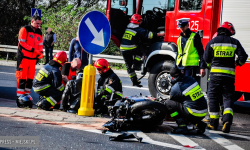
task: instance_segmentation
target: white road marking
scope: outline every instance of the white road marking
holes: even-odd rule
[[[147,88],[142,88],[131,86],[121,86],[127,88],[131,88],[141,90],[150,90]]]
[[[197,148],[190,148],[177,145],[168,143],[161,142],[152,140],[152,139],[142,132],[140,131],[129,131],[126,133],[136,133],[137,135],[138,136],[143,138],[142,141],[142,143],[146,143],[155,145],[165,147],[173,148],[183,150],[193,150]],[[102,131],[98,130],[88,130],[82,129],[71,127],[64,126],[64,127],[69,128],[80,130],[81,130],[94,133],[101,134],[102,134]],[[110,135],[115,136],[124,132],[118,133],[108,132],[105,134],[102,135],[110,136],[112,136]],[[131,139],[131,141],[135,141],[135,139]]]
[[[197,149],[196,147],[192,148],[185,147],[181,146],[168,143],[161,142],[152,140],[152,139],[142,132],[140,131],[141,132],[137,132],[137,134],[138,136],[143,138],[142,142],[143,140],[143,142],[147,142],[147,143],[156,145],[166,147],[178,149],[184,150],[187,149],[191,150],[189,149]]]
[[[248,136],[238,135],[234,134],[224,133],[220,131],[208,130],[206,130],[207,132],[212,133],[223,134],[229,136],[241,138],[250,140],[250,137]]]
[[[236,145],[230,141],[219,135],[220,134],[213,133],[206,131],[204,134],[220,145],[229,150],[245,150],[240,147]]]
[[[10,73],[4,72],[0,72],[0,73],[7,74],[11,74],[15,75],[17,73]]]
[[[168,133],[169,137],[170,136],[184,146],[187,145],[193,147],[197,149],[204,149],[201,147],[196,143],[191,140],[187,137],[181,134],[174,134]]]

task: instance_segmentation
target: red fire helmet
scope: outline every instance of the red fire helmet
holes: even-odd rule
[[[105,59],[101,58],[97,60],[96,60],[94,64],[94,67],[97,68],[101,69],[103,73],[107,72],[110,68],[108,61]]]
[[[223,23],[217,30],[217,31],[221,28],[225,28],[226,29],[233,35],[235,35],[236,32],[234,27],[232,23],[226,21],[226,22]]]
[[[140,24],[142,20],[142,19],[141,15],[137,14],[133,14],[135,15],[132,15],[130,22],[136,24]]]
[[[66,52],[62,51],[58,52],[53,56],[55,57],[52,59],[62,65],[66,62],[67,58],[67,56]]]

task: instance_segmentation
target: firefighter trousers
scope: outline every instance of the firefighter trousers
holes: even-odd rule
[[[142,61],[141,60],[142,54],[140,50],[138,49],[135,49],[131,50],[126,50],[121,51],[121,53],[124,59],[127,70],[128,73],[130,78],[133,79],[131,78],[136,77],[136,80],[137,78],[134,68],[131,66],[135,65],[137,66],[141,64]]]
[[[17,96],[19,96],[25,94],[30,94],[31,89],[33,84],[33,80],[35,75],[35,68],[37,61],[36,59],[32,59],[22,58],[23,59],[17,58],[17,68],[16,72],[17,84]]]
[[[192,115],[186,110],[185,109],[182,103],[175,101],[171,100],[167,100],[166,102],[165,100],[165,106],[167,107],[167,111],[170,115],[170,116],[176,120],[184,119],[186,123],[189,123],[196,124],[201,121],[204,117],[197,117]]]
[[[61,101],[61,96],[62,98],[63,91],[59,91],[58,89],[51,87],[50,87],[46,89],[41,91],[37,91],[36,93],[44,97],[47,101],[47,103],[48,101],[50,105],[51,103],[51,106],[55,106],[57,103]]]
[[[235,78],[223,76],[210,75],[209,87],[208,91],[209,105],[210,121],[210,125],[217,127],[218,127],[219,119],[220,104],[223,100],[224,109],[223,116],[223,125],[226,121],[227,122],[230,124],[232,124],[233,118],[233,112],[234,94],[235,88],[234,84],[235,82]]]

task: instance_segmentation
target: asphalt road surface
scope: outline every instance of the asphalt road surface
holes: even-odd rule
[[[84,130],[72,127],[65,127],[48,124],[38,124],[35,122],[30,122],[23,120],[18,120],[14,118],[0,116],[0,136],[40,136],[40,146],[37,148],[0,148],[1,149],[211,149],[215,150],[228,149],[237,150],[246,149],[250,149],[250,108],[247,110],[239,109],[234,112],[234,120],[230,134],[224,134],[220,131],[213,131],[207,130],[204,135],[173,135],[169,133],[168,126],[176,126],[175,122],[164,122],[164,128],[148,132],[133,131],[143,138],[143,142],[139,143],[134,140],[128,140],[120,142],[109,141],[108,135],[103,135],[99,130]],[[16,97],[16,88],[15,67],[0,66],[0,98],[10,99],[14,100]],[[149,95],[149,91],[147,89],[147,79],[142,79],[143,88],[132,87],[131,82],[128,77],[120,77],[124,87],[124,96],[138,95],[140,92],[144,95]],[[32,91],[32,97],[37,101],[38,96]],[[221,125],[218,129],[221,130]]]

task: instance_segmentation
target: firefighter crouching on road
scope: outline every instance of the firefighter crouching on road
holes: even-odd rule
[[[21,28],[19,32],[18,40],[17,63],[16,75],[17,81],[17,97],[16,102],[18,107],[24,107],[28,106],[32,107],[32,103],[31,101],[32,99],[30,95],[30,91],[32,87],[34,77],[35,73],[35,67],[38,60],[39,59],[43,58],[43,39],[41,30],[39,28],[41,24],[41,18],[38,16],[33,16],[31,19],[31,25],[28,25]]]
[[[106,100],[110,100],[111,97],[113,101],[115,99],[120,99],[123,97],[122,88],[122,83],[118,76],[114,73],[112,69],[111,69],[107,60],[101,58],[95,61],[94,66],[97,70],[100,75],[100,77],[98,81],[97,92],[97,94],[94,101],[95,102],[94,106],[95,112],[96,114],[105,113],[107,112],[107,105],[106,107],[104,103]]]
[[[63,83],[65,86],[66,84],[69,80],[75,80],[76,78],[76,70],[80,69],[81,65],[81,60],[78,58],[74,58],[72,62],[68,62],[63,65],[61,71]]]
[[[173,117],[178,125],[178,128],[174,129],[171,133],[180,134],[185,134],[189,133],[189,131],[187,127],[188,123],[195,124],[197,129],[197,133],[200,134],[204,133],[207,125],[203,122],[201,120],[206,116],[207,112],[207,103],[203,95],[202,89],[201,89],[199,85],[194,78],[193,78],[189,76],[184,76],[178,68],[172,68],[170,72],[172,79],[171,83],[173,85],[170,92],[170,100],[165,101],[165,104],[171,117]]]
[[[53,59],[47,64],[40,69],[36,76],[34,80],[33,87],[34,92],[40,95],[39,101],[37,102],[37,106],[42,109],[47,110],[51,110],[51,107],[56,105],[61,99],[62,93],[63,95],[64,86],[62,83],[62,78],[61,71],[58,69],[66,62],[67,58],[67,54],[63,51],[56,53]]]
[[[177,41],[178,49],[178,53],[177,51],[175,66],[180,69],[183,74],[187,76],[190,76],[194,78],[199,82],[199,78],[197,77],[196,76],[196,72],[200,65],[200,71],[201,77],[204,77],[206,73],[205,71],[206,65],[205,61],[203,59],[203,55],[204,51],[199,34],[192,32],[189,28],[189,18],[183,18],[181,19],[176,20],[178,23],[178,27],[180,28],[181,32],[180,36]]]
[[[142,19],[141,15],[137,14],[134,14],[131,18],[130,22],[127,27],[123,36],[122,39],[120,47],[121,55],[122,53],[127,69],[127,71],[132,82],[134,87],[135,86],[141,87],[143,86],[139,84],[142,82],[138,81],[137,76],[135,72],[135,70],[141,70],[142,58],[142,53],[139,47],[138,46],[139,40],[140,38],[145,39],[152,39],[157,37],[158,36],[163,36],[166,34],[164,33],[157,33],[146,30],[138,26],[141,24],[142,20]]]
[[[204,60],[209,64],[211,64],[210,79],[208,90],[210,121],[208,128],[213,130],[217,130],[219,123],[219,103],[223,100],[224,107],[223,118],[223,126],[222,131],[229,134],[233,119],[233,108],[235,85],[234,87],[235,79],[235,65],[241,66],[245,63],[248,56],[238,40],[231,37],[229,37],[235,34],[235,30],[233,24],[229,22],[224,22],[217,30],[218,34],[217,37],[213,38],[207,45],[205,49]],[[235,53],[238,57],[235,62]]]

